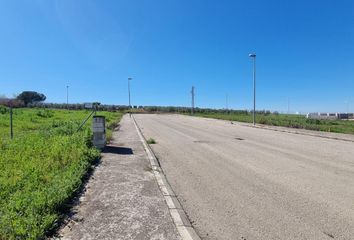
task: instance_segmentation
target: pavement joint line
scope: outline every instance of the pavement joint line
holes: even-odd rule
[[[177,226],[185,226],[190,227],[191,225],[187,218],[187,217],[182,209],[169,209],[172,217],[174,219]]]
[[[166,196],[168,195],[164,196],[167,204],[170,209],[181,209],[181,207],[176,197],[174,196]]]
[[[132,118],[140,139],[142,143],[151,165],[156,180],[167,205],[172,219],[182,239],[183,240],[201,240],[192,226],[187,216],[168,182],[162,170],[159,165],[156,157],[152,150],[148,145],[133,115],[132,114]],[[176,201],[179,204],[175,204]]]
[[[177,225],[177,229],[180,234],[184,240],[191,240],[200,239],[200,238],[196,233],[192,227],[178,226]]]

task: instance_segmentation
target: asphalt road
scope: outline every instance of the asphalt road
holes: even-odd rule
[[[245,240],[264,239],[354,239],[354,146],[353,142],[254,128],[241,124],[224,121],[177,115],[134,115],[146,138],[154,138],[158,143],[152,146],[172,187],[199,235],[204,239],[241,239]]]

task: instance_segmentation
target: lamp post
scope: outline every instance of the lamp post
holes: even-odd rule
[[[191,93],[192,97],[192,102],[191,115],[195,114],[194,113],[194,104],[195,90],[194,92],[195,89],[193,85],[192,87]]]
[[[66,86],[67,90],[67,109],[69,109],[69,104],[68,106],[69,102],[68,104],[69,94],[69,86],[68,85]]]
[[[346,110],[347,120],[349,120],[349,101],[347,101],[349,100],[345,101],[346,105]]]
[[[228,112],[228,94],[226,94],[226,109]]]
[[[132,79],[130,76],[128,79],[128,89],[129,103],[129,110],[131,107],[131,101],[130,86],[130,82]]]
[[[255,125],[256,121],[255,110],[256,112],[256,55],[257,54],[253,53],[248,55],[250,56],[248,57],[253,58],[253,125]]]

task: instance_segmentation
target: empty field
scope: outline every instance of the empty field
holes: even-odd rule
[[[81,185],[83,176],[87,173],[92,163],[99,158],[100,154],[91,144],[90,120],[82,130],[76,131],[79,125],[89,113],[88,111],[49,110],[39,109],[14,109],[14,139],[9,139],[9,112],[3,107],[0,116],[0,163],[1,167],[0,176],[0,239],[40,239],[57,224],[63,209],[67,208],[66,204],[73,194]],[[109,135],[121,117],[121,113],[98,112],[107,117]]]

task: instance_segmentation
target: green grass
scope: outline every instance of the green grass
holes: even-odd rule
[[[296,115],[274,114],[256,114],[256,122],[259,124],[297,128],[312,130],[321,131],[340,133],[354,134],[354,121],[338,120],[322,120],[306,119],[306,117],[302,115]],[[246,114],[208,113],[196,113],[195,116],[235,121],[251,123],[252,121],[252,114]]]
[[[51,110],[33,109],[14,109],[14,139],[9,139],[9,114],[4,108],[0,108],[0,219],[0,239],[39,239],[44,237],[46,233],[55,227],[62,215],[62,211],[75,192],[81,186],[83,178],[95,160],[99,158],[100,152],[91,146],[91,120],[87,122],[83,129],[77,132],[77,128],[89,113],[88,111]],[[108,137],[112,136],[112,129],[116,127],[122,113],[99,112],[98,114],[106,116]]]
[[[150,137],[147,141],[148,144],[155,144],[158,143],[154,140],[156,139],[151,138]]]

